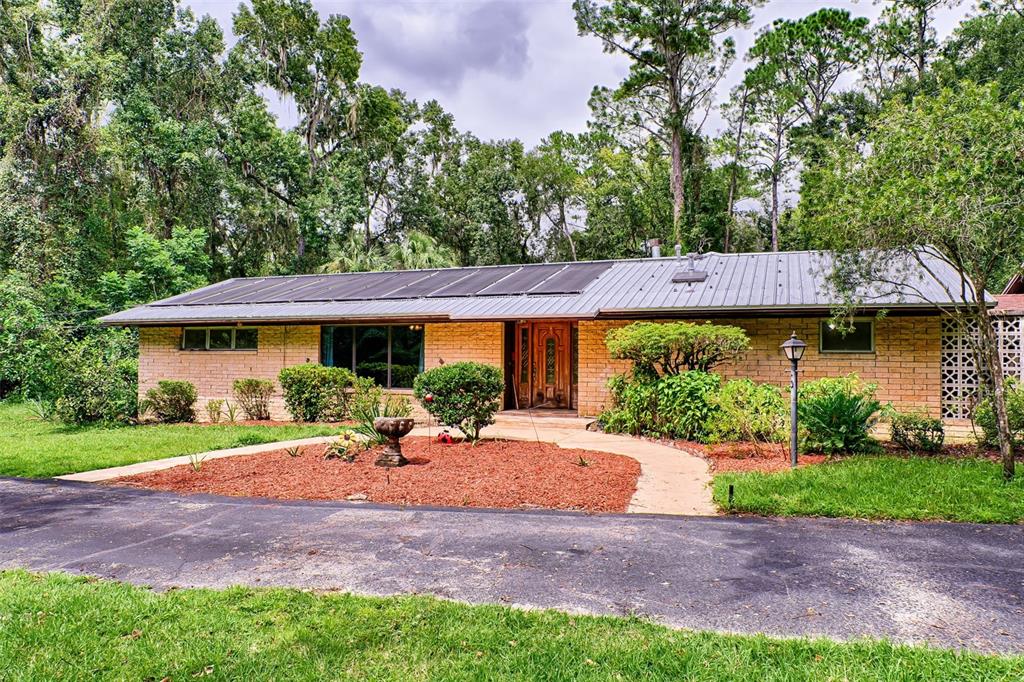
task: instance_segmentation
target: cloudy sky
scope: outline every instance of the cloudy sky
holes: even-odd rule
[[[383,86],[400,88],[419,101],[436,99],[453,114],[460,129],[469,130],[484,138],[518,137],[531,146],[553,130],[583,131],[588,115],[587,101],[593,85],[616,85],[629,66],[623,57],[604,53],[598,39],[578,37],[570,0],[313,0],[322,18],[331,13],[349,15],[365,59],[360,79]],[[739,55],[748,49],[756,30],[781,17],[797,18],[824,6],[845,8],[857,16],[877,17],[882,7],[870,0],[821,2],[786,0],[769,2],[756,10],[751,28],[735,33]],[[213,14],[229,33],[236,2],[228,0],[190,0],[197,14]],[[941,11],[937,27],[943,37],[970,11],[974,3],[964,2]],[[741,76],[744,66],[738,61],[718,96],[724,97]],[[273,103],[285,126],[294,124],[294,114],[285,102]],[[708,133],[721,124],[715,115],[708,121]]]

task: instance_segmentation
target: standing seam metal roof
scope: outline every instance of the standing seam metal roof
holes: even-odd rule
[[[531,318],[561,318],[584,319],[615,316],[645,316],[681,314],[821,311],[843,303],[827,283],[833,260],[825,251],[733,254],[706,253],[695,258],[695,270],[708,272],[705,282],[672,283],[672,273],[687,267],[687,259],[674,257],[562,264],[567,267],[557,271],[552,264],[460,268],[467,276],[453,281],[446,276],[438,280],[449,285],[464,281],[480,270],[494,270],[488,287],[507,279],[522,283],[522,294],[399,297],[403,285],[414,285],[444,271],[409,271],[310,276],[269,277],[232,280],[107,316],[100,321],[109,325],[146,325],[230,322],[361,320],[388,319],[501,320]],[[928,267],[935,277],[919,266],[895,270],[911,273],[900,287],[879,286],[877,291],[858,292],[867,307],[896,309],[931,307],[934,303],[957,305],[947,292],[959,290],[960,280],[945,262],[929,256]],[[577,292],[530,294],[530,290],[580,265],[592,268],[595,276]],[[330,291],[350,291],[354,288],[375,297],[362,300],[301,300],[301,295],[321,296]],[[255,303],[280,290],[288,290],[290,299]],[[588,279],[583,275],[564,276],[575,283]],[[536,271],[536,282],[528,276]]]

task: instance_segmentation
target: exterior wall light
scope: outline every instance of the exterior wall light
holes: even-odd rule
[[[791,418],[790,441],[790,461],[792,469],[797,466],[798,448],[798,417],[797,413],[798,399],[798,363],[802,358],[807,345],[804,341],[800,340],[794,331],[789,339],[780,345],[791,364]]]

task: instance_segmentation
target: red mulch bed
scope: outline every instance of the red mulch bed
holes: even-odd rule
[[[578,449],[563,449],[551,443],[492,440],[482,441],[475,446],[465,443],[443,445],[424,437],[409,437],[402,439],[403,453],[411,462],[407,466],[389,469],[373,465],[378,453],[372,449],[359,453],[354,463],[324,458],[325,445],[303,447],[299,456],[291,458],[285,449],[256,455],[227,457],[204,462],[198,473],[189,465],[117,479],[113,483],[184,493],[207,493],[224,495],[316,500],[364,499],[378,503],[499,508],[545,508],[611,512],[624,512],[635,490],[641,467],[637,461],[625,456]],[[580,456],[588,465],[579,465]]]
[[[790,468],[789,444],[738,442],[709,445],[686,441],[672,441],[671,445],[702,457],[708,461],[713,473],[754,471],[768,473],[784,471]],[[798,466],[817,465],[828,459],[827,455],[813,454],[799,454]]]

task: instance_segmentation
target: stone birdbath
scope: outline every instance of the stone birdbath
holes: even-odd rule
[[[377,417],[373,423],[374,429],[389,440],[384,450],[374,463],[378,466],[389,467],[405,466],[409,461],[402,455],[400,439],[409,433],[414,427],[414,419],[407,417]]]

